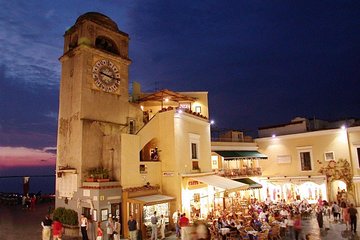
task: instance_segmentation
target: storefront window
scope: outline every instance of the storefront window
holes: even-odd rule
[[[155,214],[159,217],[162,215],[164,215],[165,221],[167,224],[169,221],[169,203],[162,203],[160,204],[152,205],[148,206],[144,206],[143,209],[144,223],[147,227],[148,226],[151,224],[150,220],[156,210],[157,214]]]

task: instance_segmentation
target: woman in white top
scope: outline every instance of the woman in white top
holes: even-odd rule
[[[161,239],[165,239],[165,219],[163,215],[164,214],[161,214],[160,221],[160,227]]]
[[[113,235],[114,230],[114,226],[115,228],[113,220],[110,216],[108,219],[107,225],[106,223],[107,230],[108,240],[113,240],[114,238],[114,233]]]
[[[119,221],[118,217],[115,221],[114,226],[114,233],[113,231],[114,235],[114,240],[120,240],[120,236],[121,226],[119,222]]]
[[[84,240],[88,240],[87,230],[88,228],[88,219],[83,215],[85,214],[81,214],[80,223],[81,231],[82,235],[82,239]]]

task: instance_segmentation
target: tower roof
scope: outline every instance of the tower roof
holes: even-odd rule
[[[88,12],[84,14],[77,18],[76,23],[77,24],[84,20],[89,20],[94,22],[104,27],[114,31],[120,32],[116,23],[110,18],[103,14],[96,12]]]

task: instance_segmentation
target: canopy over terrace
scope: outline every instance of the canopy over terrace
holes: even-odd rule
[[[255,181],[249,178],[242,178],[240,179],[233,179],[236,181],[246,184],[248,184],[250,189],[257,189],[262,188],[262,185]]]
[[[269,158],[267,156],[257,151],[214,151],[218,154],[224,158],[224,160],[235,160],[239,159],[244,160],[250,159],[252,160],[265,159]]]
[[[176,200],[174,199],[176,198],[169,196],[165,195],[155,194],[156,195],[141,196],[137,197],[129,198],[129,202],[140,203],[144,205],[152,205],[167,202]]]
[[[163,103],[166,99],[170,101],[177,102],[192,102],[196,101],[196,98],[184,95],[167,89],[164,89],[157,92],[144,96],[137,100],[138,102],[155,101],[161,102],[162,106],[163,104]]]
[[[206,176],[202,176],[190,177],[193,179],[197,181],[202,182],[209,185],[219,188],[225,191],[229,191],[246,190],[249,188],[249,185],[226,178],[214,175],[208,175]]]
[[[259,166],[258,160],[265,160],[269,158],[267,156],[255,150],[231,150],[223,151],[215,151],[215,153],[219,155],[223,158],[222,165],[222,170],[220,175],[231,178],[239,177],[244,176],[261,176],[262,174],[261,168]]]

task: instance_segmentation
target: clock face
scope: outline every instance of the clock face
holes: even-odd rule
[[[103,59],[104,60],[100,60],[95,63],[92,69],[92,76],[97,87],[106,92],[115,92],[118,88],[120,84],[120,75],[118,67],[113,63],[109,60]]]

